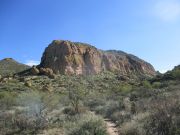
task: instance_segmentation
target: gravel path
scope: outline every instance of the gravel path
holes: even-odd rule
[[[107,129],[107,131],[109,135],[119,135],[118,132],[117,128],[116,127],[115,122],[114,124],[111,120],[107,119],[104,119],[106,123]]]

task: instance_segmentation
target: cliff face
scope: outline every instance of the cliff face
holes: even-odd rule
[[[119,51],[105,51],[99,50],[96,48],[87,44],[79,43],[72,42],[68,41],[55,40],[46,48],[44,53],[42,57],[40,67],[49,68],[51,68],[55,73],[68,74],[84,75],[93,74],[97,74],[103,71],[106,71],[117,72],[123,75],[124,74],[133,74],[131,73],[139,74],[143,74],[151,76],[155,76],[155,71],[153,67],[148,63],[142,60],[135,56]]]

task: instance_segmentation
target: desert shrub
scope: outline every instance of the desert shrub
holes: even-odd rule
[[[149,115],[149,113],[147,112],[143,112],[145,113],[140,113],[133,116],[132,117],[132,118],[126,121],[120,125],[120,134],[123,135],[146,135],[144,127],[144,122]]]
[[[118,110],[119,110],[119,103],[118,102],[110,101],[109,101],[105,107],[106,107],[105,117],[106,115],[106,117],[110,117],[112,113]]]
[[[36,133],[35,132],[41,129],[43,129],[47,127],[48,126],[48,122],[47,121],[44,117],[30,116],[25,113],[26,112],[20,111],[5,111],[0,114],[0,132],[1,130],[0,134],[31,134],[32,132]]]
[[[77,114],[77,112],[75,111],[73,107],[69,106],[70,107],[66,107],[63,109],[63,113],[68,116],[69,114],[69,116],[73,116]],[[79,114],[86,113],[86,112],[88,109],[86,107],[82,106],[80,107],[79,108]]]
[[[122,84],[121,89],[121,91],[127,93],[131,91],[132,90],[132,86],[129,84]]]
[[[101,114],[101,115],[105,116],[106,109],[105,106],[103,106],[99,105],[99,106],[94,107],[92,110],[96,112],[97,114]]]
[[[155,103],[153,103],[152,110],[153,111],[147,120],[147,121],[145,124],[146,134],[149,135],[179,135],[180,133],[180,104],[178,100],[173,99],[173,97],[169,98],[171,99],[167,99],[160,101],[155,101]]]
[[[136,107],[136,103],[135,102],[131,102],[131,113],[134,114],[137,112]]]
[[[109,93],[112,94],[113,94],[113,92],[116,94],[125,94],[131,92],[132,88],[133,88],[132,85],[131,85],[127,83],[120,83],[116,81],[112,82],[112,83],[108,89],[109,89]]]
[[[154,82],[152,85],[153,88],[161,88],[162,86],[163,85],[159,82]]]
[[[82,115],[75,121],[67,123],[66,124],[65,129],[66,127],[66,135],[107,135],[106,130],[105,124],[103,123],[103,119],[101,117],[97,116],[94,115],[94,114],[88,113],[90,114],[86,114]]]
[[[128,117],[129,115],[129,113],[126,113],[126,115],[124,115],[120,112],[125,109],[125,107],[122,101],[121,100],[117,101],[109,100],[111,101],[106,101],[106,104],[104,105],[100,105],[93,108],[92,110],[96,112],[96,113],[108,118],[114,121],[114,122],[121,123],[127,119],[126,116]]]
[[[124,135],[142,135],[144,134],[140,134],[137,128],[128,127],[130,128],[124,133],[121,134]]]
[[[178,65],[177,67],[176,67],[171,71],[169,71],[164,74],[162,79],[165,80],[179,80],[180,78],[180,69]]]
[[[85,105],[89,107],[91,109],[92,109],[98,106],[102,106],[106,104],[105,103],[106,100],[101,97],[102,98],[100,98],[95,95],[93,96],[95,97],[89,97],[91,98],[85,101]]]
[[[59,96],[57,94],[53,94],[52,92],[52,94],[36,91],[30,91],[32,92],[21,93],[23,94],[19,95],[18,99],[18,103],[23,106],[28,107],[28,113],[31,115],[39,115],[39,116],[43,114],[43,115],[49,111],[51,111],[57,107],[59,103]]]
[[[5,112],[0,112],[0,134],[3,135],[10,134],[14,134],[12,133],[18,130],[17,125],[16,125],[14,120],[15,120],[16,117],[14,111],[3,111]]]
[[[172,71],[172,77],[175,79],[180,79],[180,69],[176,69]]]
[[[123,108],[121,102],[110,100],[112,101],[106,101],[106,104],[104,105],[100,105],[94,108],[93,110],[97,113],[103,115],[105,117],[111,118],[110,117],[113,113],[114,112],[121,110]]]
[[[118,123],[118,125],[121,123],[123,123],[122,114],[121,112],[117,111],[118,112],[113,112],[113,114],[111,116],[111,120],[117,123]]]
[[[14,106],[16,103],[16,94],[11,92],[5,91],[1,92],[0,93],[0,105],[1,109],[10,109],[10,107]]]
[[[146,80],[142,82],[143,87],[149,89],[153,88],[152,87],[152,86],[149,81]]]
[[[153,97],[157,95],[157,91],[155,90],[145,88],[139,87],[141,88],[136,89],[132,92],[130,94],[130,101],[136,101],[140,99],[145,98]]]
[[[27,130],[36,132],[37,131],[41,129],[44,129],[48,127],[48,121],[44,118],[46,117],[33,116],[29,116],[23,113],[21,114],[16,115],[16,118],[14,119],[15,123],[14,121],[15,126],[17,126],[17,128],[21,131]]]
[[[123,135],[145,135],[143,131],[140,126],[140,123],[137,121],[130,121],[125,123],[124,123],[121,128],[120,130],[120,134]]]
[[[36,132],[39,130],[45,129],[49,124],[50,122],[48,118],[47,120],[47,114],[53,110],[57,105],[59,101],[57,96],[53,94],[54,95],[47,95],[47,93],[44,93],[36,91],[30,91],[32,92],[28,92],[20,94],[17,101],[18,105],[19,105],[24,108],[22,111],[19,111],[13,115],[15,115],[15,117],[13,120],[13,127],[15,127],[20,131],[24,132],[25,131],[29,131]]]
[[[71,116],[76,114],[75,110],[71,107],[67,107],[63,109],[63,113],[67,115],[70,115]]]
[[[123,111],[119,112],[121,111],[115,111],[117,112],[113,112],[110,117],[111,120],[113,121],[119,126],[123,123],[131,119],[131,114],[127,112]]]
[[[53,116],[51,120],[51,124],[48,126],[52,128],[55,127],[61,128],[60,127],[62,128],[64,125],[64,124],[67,120],[67,116],[62,114],[61,115],[55,116]]]

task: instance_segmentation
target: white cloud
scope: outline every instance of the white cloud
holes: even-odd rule
[[[165,69],[167,70],[163,69],[158,72],[163,73],[165,73],[169,70]]]
[[[37,65],[41,62],[40,61],[32,60],[27,60],[25,63],[25,64],[30,66]]]
[[[166,21],[175,21],[179,19],[180,17],[180,1],[178,0],[158,0],[155,5],[154,8],[154,12],[155,16],[159,17],[161,20]]]

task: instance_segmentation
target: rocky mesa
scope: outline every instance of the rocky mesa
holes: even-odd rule
[[[123,75],[137,74],[141,75],[141,74],[150,76],[154,76],[156,73],[152,65],[137,57],[133,55],[125,53],[126,52],[112,50],[106,51],[100,50],[88,44],[83,43],[75,42],[60,40],[54,40],[45,50],[41,59],[41,63],[40,63],[39,67],[44,68],[49,68],[53,70],[56,74],[67,74],[86,75],[97,74],[104,71],[116,72]]]

